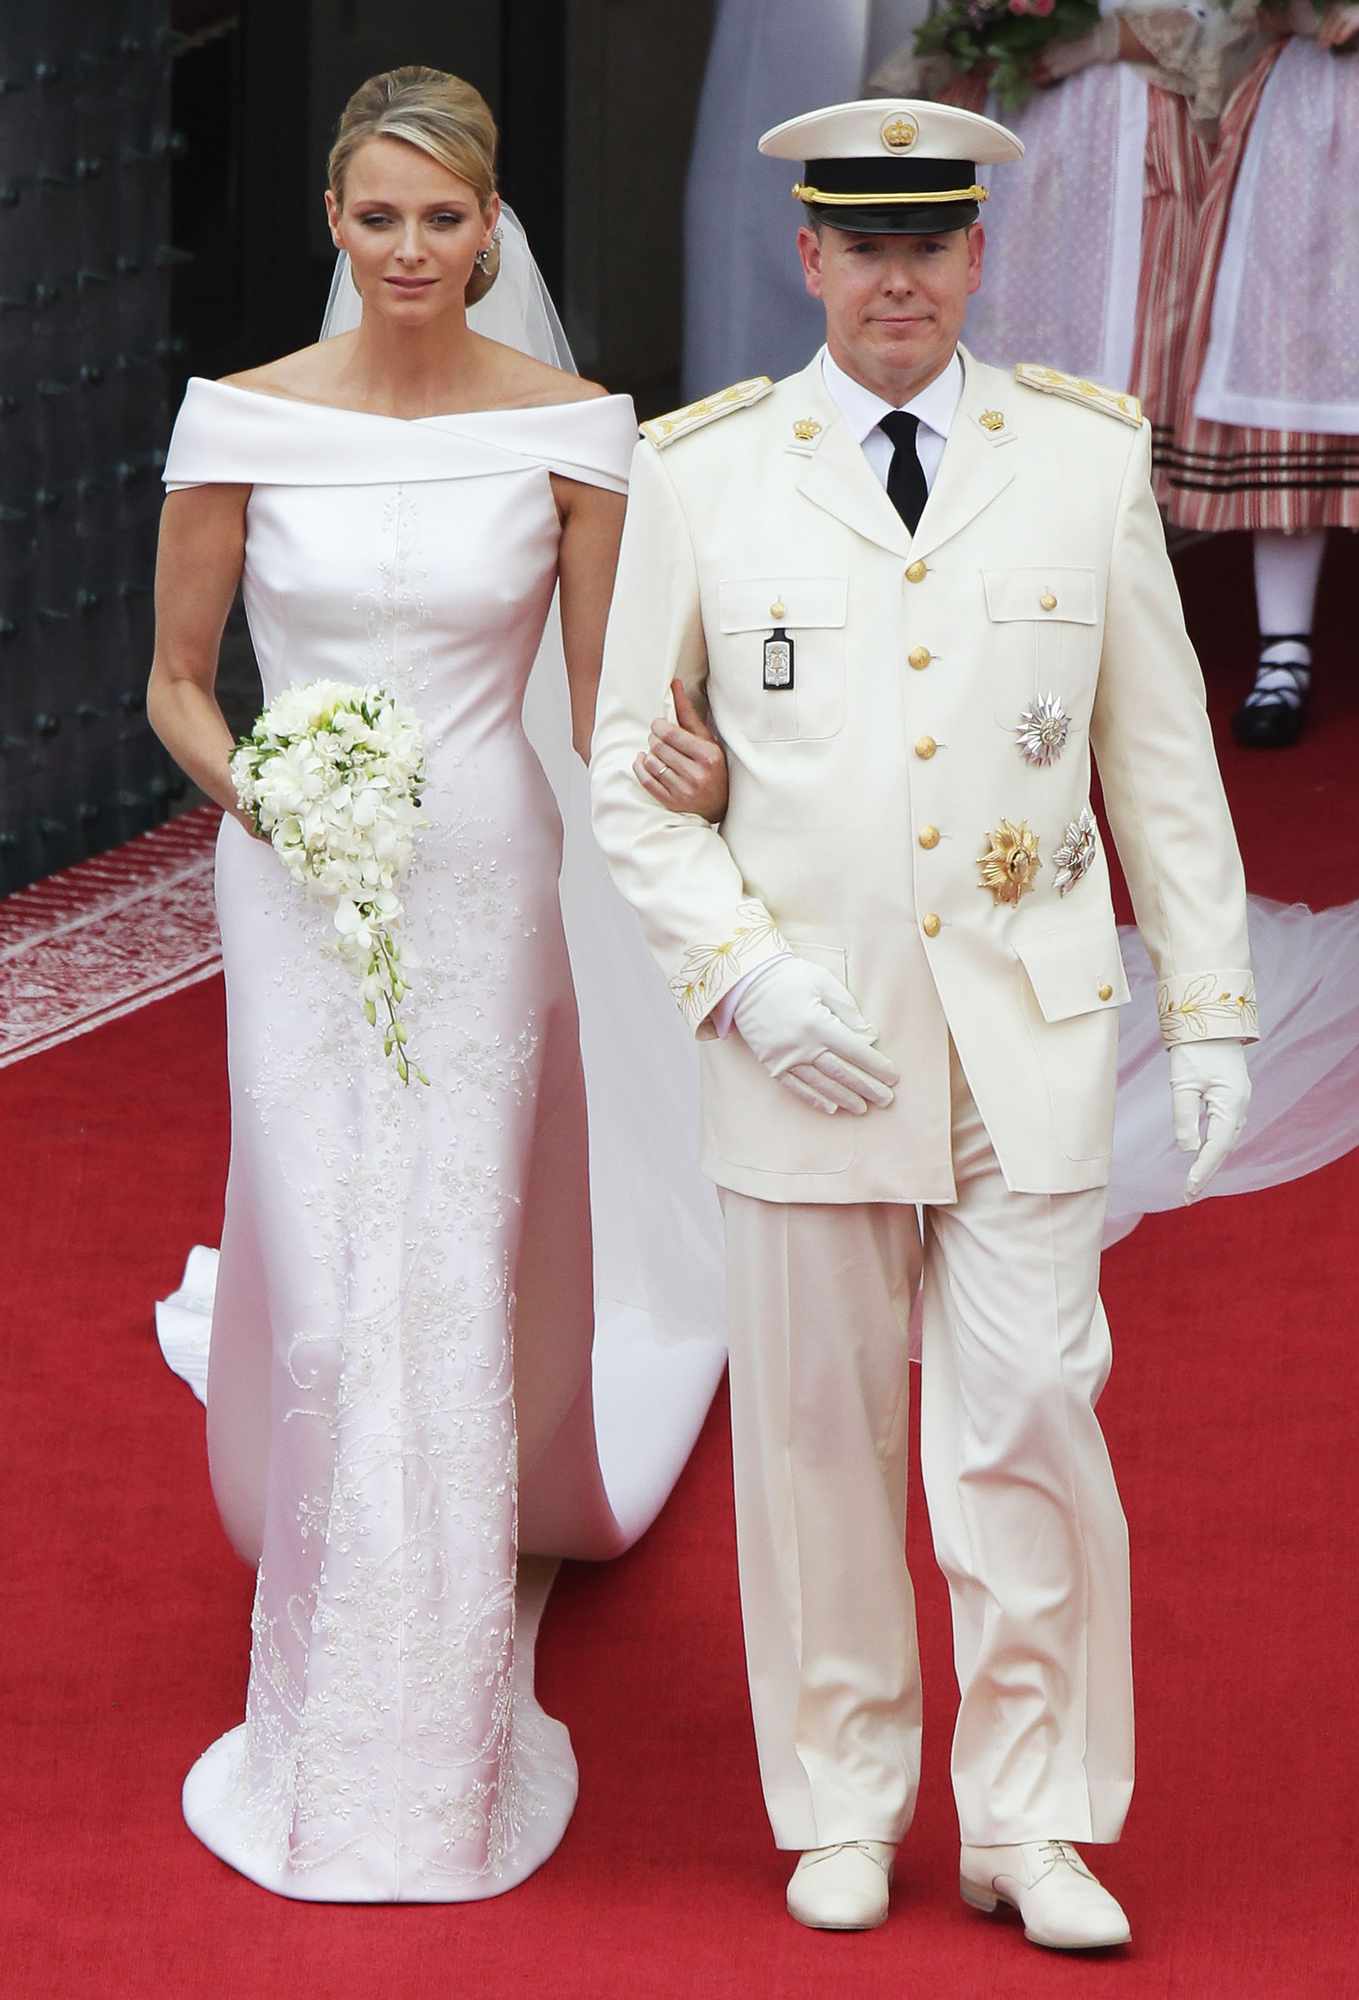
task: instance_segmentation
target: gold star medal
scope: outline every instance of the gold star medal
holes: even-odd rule
[[[988,835],[989,849],[979,857],[980,887],[990,891],[997,905],[1017,904],[1023,895],[1033,888],[1036,874],[1041,866],[1038,838],[1023,820],[1017,824],[1003,819],[998,828]]]

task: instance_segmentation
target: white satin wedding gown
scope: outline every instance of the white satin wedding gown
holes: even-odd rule
[[[193,380],[165,467],[167,484],[250,483],[243,592],[266,698],[320,676],[389,686],[422,717],[428,750],[427,828],[406,884],[403,941],[419,958],[404,1016],[429,1086],[402,1086],[360,1010],[356,982],[327,949],[329,912],[295,888],[268,847],[223,821],[216,888],[226,976],[233,1144],[209,1358],[208,1439],[214,1492],[230,1539],[258,1570],[246,1718],[201,1757],[184,1786],[187,1822],[216,1854],[273,1891],[307,1899],[453,1901],[496,1894],[527,1876],[557,1845],[573,1806],[577,1779],[567,1733],[533,1699],[531,1646],[553,1565],[524,1558],[616,1554],[655,1514],[694,1437],[723,1365],[717,1310],[701,1338],[667,1344],[655,1293],[675,1268],[624,1246],[653,1192],[608,1148],[596,1171],[611,1199],[615,1275],[590,1376],[596,1310],[581,1050],[558,892],[563,822],[520,712],[554,596],[559,534],[549,472],[622,492],[636,427],[627,397],[402,422]],[[602,965],[606,1003],[637,1013],[616,969]],[[669,1004],[655,979],[640,1012],[671,1031]],[[703,1272],[682,1292],[679,1317],[703,1311]],[[613,1461],[605,1484],[596,1435]]]

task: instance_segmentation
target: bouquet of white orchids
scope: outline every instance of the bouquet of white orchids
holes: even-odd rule
[[[412,951],[402,953],[394,931],[404,911],[396,890],[423,822],[420,800],[425,778],[421,722],[383,688],[322,680],[280,692],[238,743],[229,763],[241,810],[251,815],[256,832],[269,840],[291,876],[310,893],[333,904],[334,948],[359,979],[365,1018],[382,1027],[384,1054],[394,1060],[402,1081],[428,1081],[407,1050],[407,1031],[397,1009],[410,989],[404,972],[418,963]]]

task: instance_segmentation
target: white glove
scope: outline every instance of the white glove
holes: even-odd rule
[[[828,971],[794,953],[768,962],[736,999],[732,1021],[755,1056],[768,1071],[803,1100],[831,1116],[840,1109],[862,1116],[873,1105],[891,1105],[899,1072],[873,1045],[877,1033],[864,1019],[850,991]]]
[[[1252,1090],[1242,1043],[1227,1039],[1175,1044],[1169,1051],[1170,1075],[1175,1134],[1180,1150],[1197,1154],[1186,1181],[1185,1202],[1196,1201],[1233,1150],[1243,1131]],[[1207,1111],[1206,1134],[1200,1143],[1200,1112]]]

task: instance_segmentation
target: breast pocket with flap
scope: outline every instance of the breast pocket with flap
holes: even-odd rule
[[[1087,720],[1093,696],[1099,656],[1099,618],[1095,570],[1054,565],[982,571],[987,617],[993,630],[990,662],[998,720],[1010,725],[1016,718],[1016,709],[1038,693],[1057,692],[1075,719]]]
[[[720,728],[725,715],[750,741],[824,740],[838,734],[845,722],[847,665],[845,632],[849,583],[845,577],[794,577],[774,575],[720,581],[717,598],[720,641],[709,649],[715,714]],[[766,643],[782,632],[792,644],[791,685],[766,685],[780,676],[766,673]]]

